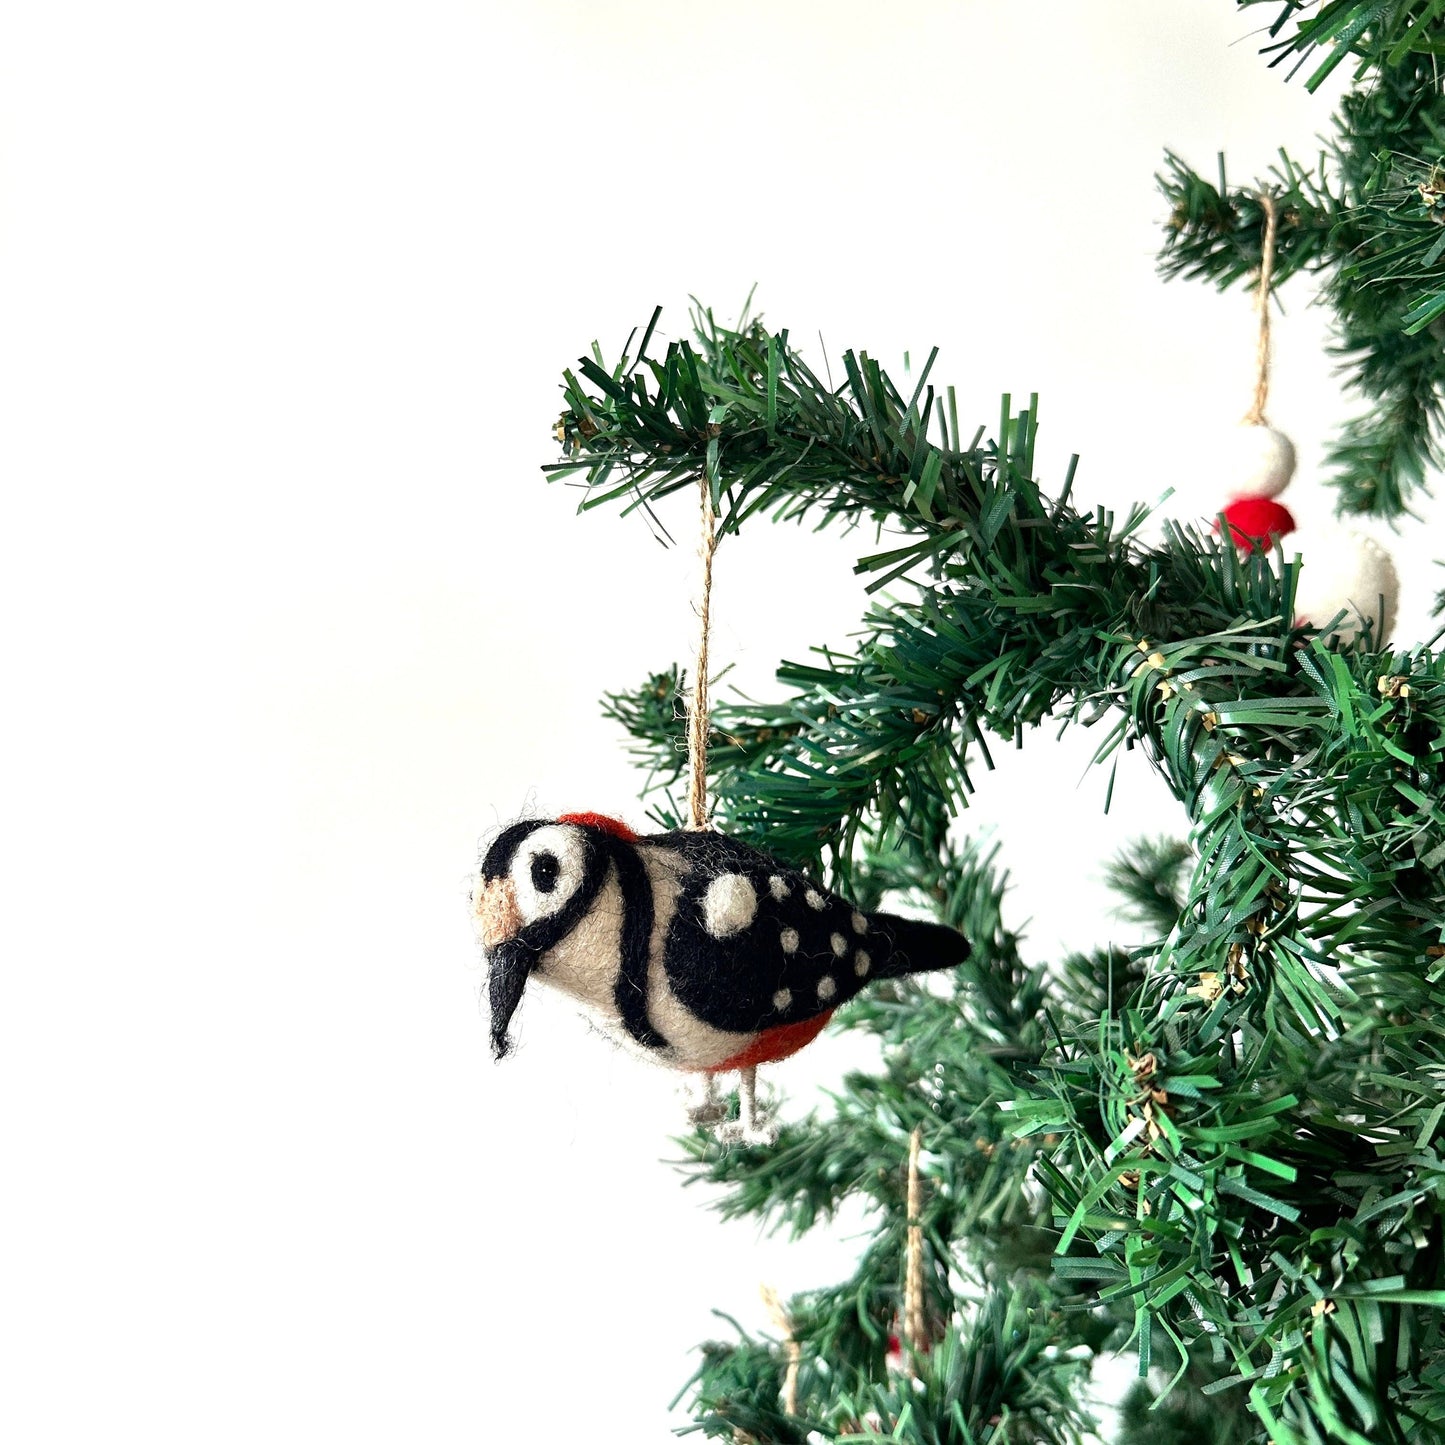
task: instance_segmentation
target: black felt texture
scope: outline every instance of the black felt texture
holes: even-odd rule
[[[488,998],[490,1013],[490,1038],[493,1056],[500,1061],[511,1050],[511,1042],[508,1027],[523,995],[530,973],[527,952],[505,943],[490,955],[488,973]]]
[[[880,913],[866,914],[867,928],[861,936],[853,929],[854,906],[806,877],[747,845],[714,833],[675,832],[642,839],[639,845],[676,850],[690,866],[666,942],[665,967],[673,991],[692,1014],[714,1028],[741,1033],[803,1021],[839,1006],[875,980],[955,966],[970,954],[969,942],[951,928]],[[746,876],[758,898],[757,913],[749,926],[731,937],[715,938],[704,925],[703,900],[711,881],[727,872]],[[787,927],[799,933],[799,947],[793,955],[785,954],[780,939]],[[790,888],[786,898],[774,899],[769,884],[772,876],[781,876]],[[859,948],[867,952],[870,962],[866,975],[857,975],[854,965]],[[835,992],[820,998],[816,987],[825,975],[834,981]],[[804,899],[809,887],[823,897],[823,908],[814,910]],[[837,957],[830,942],[837,933],[848,943],[846,955]],[[773,998],[783,989],[792,996],[787,1008],[776,1009]]]
[[[606,851],[617,871],[623,899],[624,911],[621,932],[621,960],[613,995],[622,1020],[630,1035],[643,1046],[656,1049],[667,1047],[668,1040],[652,1026],[647,1016],[647,998],[650,944],[655,916],[655,908],[650,882],[633,846],[616,839],[607,839]]]
[[[549,826],[548,820],[526,820],[507,826],[490,844],[483,858],[481,869],[482,881],[489,881],[507,874],[516,851],[527,836],[541,827]]]
[[[534,857],[529,868],[533,886],[539,894],[549,894],[555,887],[560,870],[558,861],[552,854],[544,853]]]

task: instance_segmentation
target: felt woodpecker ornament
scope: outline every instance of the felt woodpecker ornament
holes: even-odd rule
[[[835,1008],[872,980],[952,967],[969,956],[970,944],[953,929],[883,913],[865,913],[761,852],[712,831],[678,831],[642,837],[609,817],[584,813],[511,824],[487,847],[473,896],[474,916],[488,966],[492,1047],[499,1059],[510,1049],[508,1027],[529,980],[537,978],[582,1002],[611,1037],[658,1063],[702,1076],[706,1091],[693,1122],[719,1122],[712,1076],[738,1070],[743,1117],[722,1136],[746,1140],[771,1137],[755,1113],[754,1072],[759,1065],[787,1058],[817,1037]]]

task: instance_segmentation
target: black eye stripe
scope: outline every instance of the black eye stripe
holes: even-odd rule
[[[549,852],[540,852],[530,861],[530,873],[533,886],[538,893],[545,894],[551,893],[555,887],[560,871],[560,866],[557,857]]]
[[[503,830],[493,842],[485,856],[482,868],[482,878],[486,880],[506,876],[512,867],[516,852],[527,836],[546,824],[539,821],[524,821],[512,825]]]

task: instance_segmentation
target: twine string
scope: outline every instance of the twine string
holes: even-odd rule
[[[709,692],[708,688],[709,666],[710,605],[713,573],[713,560],[717,544],[714,515],[708,479],[705,472],[699,479],[701,502],[701,540],[702,582],[699,612],[700,628],[688,721],[688,827],[694,831],[707,831],[709,805],[707,771],[707,755],[710,732]]]
[[[909,1352],[909,1369],[916,1372],[916,1359],[927,1343],[926,1338],[923,1295],[924,1289],[923,1235],[921,1219],[922,1192],[919,1166],[922,1130],[920,1125],[910,1135],[907,1183],[907,1230],[905,1255],[904,1336]]]
[[[1270,314],[1269,306],[1277,236],[1277,209],[1273,196],[1263,190],[1258,197],[1265,220],[1261,249],[1261,261],[1256,292],[1256,305],[1258,324],[1256,351],[1256,373],[1253,403],[1243,420],[1245,424],[1266,425],[1265,410],[1268,398],[1271,355]]]
[[[775,1290],[766,1283],[760,1286],[761,1296],[776,1329],[782,1334],[784,1341],[785,1357],[787,1361],[782,1394],[782,1403],[787,1414],[796,1416],[798,1412],[798,1390],[801,1355],[801,1346],[794,1336],[794,1328],[792,1318]]]

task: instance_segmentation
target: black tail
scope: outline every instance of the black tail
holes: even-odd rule
[[[872,977],[889,978],[955,967],[971,955],[971,945],[963,935],[950,927],[934,923],[914,920],[880,912],[870,917],[869,937],[887,937],[890,947],[884,956],[876,957]]]

